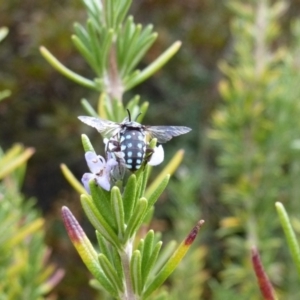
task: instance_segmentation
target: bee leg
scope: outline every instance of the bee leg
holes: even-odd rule
[[[113,152],[116,160],[118,163],[118,168],[119,176],[122,177],[123,177],[124,173],[124,163],[125,165],[124,157],[124,153],[120,151],[120,146],[119,148],[115,147],[116,151]]]
[[[146,165],[150,160],[152,155],[153,155],[154,151],[155,150],[151,148],[147,145],[145,153],[144,163],[145,161],[144,168]]]

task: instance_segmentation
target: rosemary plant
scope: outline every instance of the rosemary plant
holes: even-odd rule
[[[0,224],[2,229],[1,234],[0,259],[0,299],[44,299],[61,280],[64,275],[64,270],[56,268],[53,264],[49,264],[48,260],[50,255],[50,251],[46,246],[44,240],[44,220],[39,214],[34,205],[34,201],[24,198],[20,191],[25,173],[27,161],[34,153],[34,149],[30,148],[25,149],[22,145],[16,144],[5,152],[0,147],[0,197],[1,201]]]
[[[0,42],[7,36],[8,32],[8,28],[4,27],[1,27],[0,30]],[[6,89],[7,90],[0,91],[0,101],[5,98],[9,96],[10,96],[11,92],[10,91]]]
[[[63,173],[74,187],[81,195],[81,204],[88,218],[95,228],[100,251],[96,251],[75,218],[67,207],[62,208],[63,219],[70,238],[90,272],[95,278],[93,285],[100,286],[116,299],[146,299],[166,280],[184,256],[195,238],[203,222],[199,222],[176,248],[173,252],[168,251],[159,257],[162,243],[151,229],[145,235],[137,234],[142,224],[150,221],[155,203],[167,185],[170,177],[182,160],[183,152],[179,151],[155,180],[147,187],[148,178],[151,170],[148,164],[152,159],[151,154],[146,154],[141,166],[136,172],[131,172],[122,163],[122,150],[115,151],[110,150],[110,144],[123,142],[121,136],[115,133],[108,136],[104,134],[106,159],[97,155],[87,135],[81,136],[87,162],[91,172],[84,175],[82,179],[83,185],[78,182],[66,166],[62,166]],[[136,24],[132,16],[126,16],[131,4],[130,0],[101,1],[97,0],[83,0],[88,16],[85,26],[77,23],[74,24],[75,33],[72,37],[73,43],[94,72],[95,78],[86,78],[73,72],[58,61],[45,47],[41,47],[41,53],[50,64],[65,76],[82,85],[100,93],[98,111],[93,108],[86,99],[81,100],[83,107],[90,116],[100,118],[101,122],[108,124],[108,120],[116,126],[130,113],[129,119],[136,120],[141,111],[140,122],[148,107],[147,101],[139,105],[139,96],[135,96],[124,105],[123,100],[124,93],[144,81],[159,69],[177,52],[181,44],[177,41],[148,66],[142,70],[135,68],[157,38],[152,25],[144,27],[140,24]],[[162,162],[162,148],[156,147],[157,138],[144,143],[153,156],[158,151]],[[126,125],[126,118],[121,124]],[[99,127],[92,125],[100,131]]]
[[[29,148],[25,149],[22,145],[16,144],[5,152],[0,148],[0,198],[1,206],[0,217],[1,239],[0,250],[0,299],[44,299],[64,276],[64,271],[48,263],[49,256],[50,252],[47,248],[44,242],[44,229],[43,231],[44,219],[39,214],[34,205],[34,201],[26,199],[20,192],[26,169],[27,162],[34,152],[34,148]],[[0,30],[0,42],[8,33],[8,29],[3,26]],[[0,101],[9,96],[11,91],[5,90],[0,92]]]
[[[228,4],[234,15],[231,26],[233,41],[233,59],[229,62],[221,61],[220,67],[225,76],[219,84],[220,92],[224,102],[213,116],[213,129],[210,135],[221,148],[217,160],[222,180],[222,188],[221,199],[231,215],[223,219],[218,234],[224,241],[225,268],[220,276],[223,282],[219,298],[214,294],[215,299],[223,299],[228,291],[238,293],[238,299],[257,299],[257,287],[249,260],[251,254],[256,276],[261,287],[263,282],[269,291],[264,299],[275,299],[274,292],[268,288],[266,277],[260,269],[257,250],[253,250],[253,244],[259,251],[271,282],[284,294],[283,298],[299,299],[299,283],[294,269],[299,272],[299,248],[284,208],[299,219],[299,149],[298,145],[300,124],[299,119],[300,108],[299,103],[299,68],[298,63],[300,24],[298,20],[291,23],[290,34],[293,38],[288,46],[282,42],[281,19],[290,4],[286,1],[249,1],[245,4],[235,0],[230,0]],[[280,230],[281,221],[294,262],[295,268],[293,268],[286,252]],[[279,217],[279,223],[274,206],[275,202]]]

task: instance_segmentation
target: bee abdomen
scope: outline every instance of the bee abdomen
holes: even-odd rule
[[[144,159],[146,148],[145,137],[143,133],[138,130],[127,129],[122,133],[120,141],[121,150],[124,154],[124,160],[127,168],[132,171],[135,171],[139,169]]]

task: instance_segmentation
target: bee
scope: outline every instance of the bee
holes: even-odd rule
[[[178,136],[190,132],[191,128],[183,126],[147,126],[131,120],[130,110],[127,110],[128,116],[120,123],[118,123],[98,118],[86,116],[79,116],[78,118],[84,123],[97,129],[106,140],[106,152],[113,153],[120,162],[125,164],[126,168],[133,172],[139,169],[144,161],[149,161],[154,152],[147,141],[147,138],[151,139],[156,138],[158,143],[164,143],[172,139],[172,137]]]

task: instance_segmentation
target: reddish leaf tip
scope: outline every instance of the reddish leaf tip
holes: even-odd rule
[[[205,222],[204,220],[200,220],[197,224],[191,231],[185,240],[185,245],[190,246],[194,241],[200,229]]]
[[[83,230],[79,224],[75,217],[69,209],[68,207],[64,206],[62,208],[62,215],[65,227],[69,236],[73,243],[74,242],[79,242],[85,235]]]
[[[276,298],[275,296],[273,287],[267,275],[264,270],[260,257],[259,253],[256,247],[252,247],[251,252],[252,263],[256,276],[259,286],[261,292],[265,300],[275,300]]]

